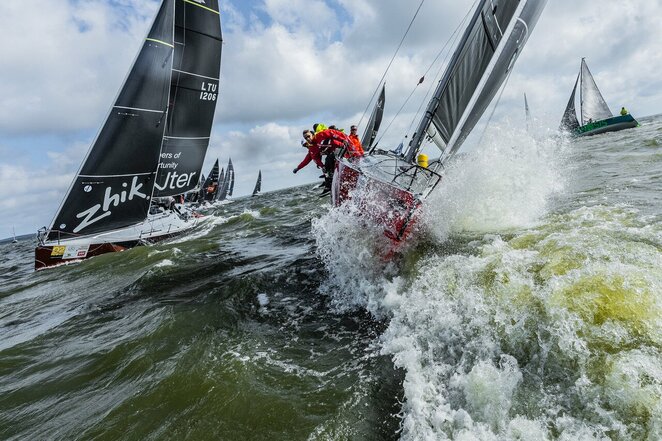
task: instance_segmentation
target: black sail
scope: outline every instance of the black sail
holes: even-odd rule
[[[385,86],[384,84],[366,127],[361,143],[364,149],[369,149],[373,144],[377,135],[382,120],[385,102]]]
[[[217,158],[212,168],[204,182],[203,186],[202,191],[203,200],[208,201],[213,201],[215,198],[218,191],[219,185],[219,162]]]
[[[229,161],[228,168],[228,172],[230,176],[229,179],[228,190],[227,195],[228,197],[232,197],[233,193],[235,178],[235,174],[233,165],[231,159]]]
[[[257,180],[254,189],[252,193],[252,196],[255,196],[261,192],[261,181],[262,179],[261,174],[261,170],[259,170]]]
[[[217,196],[217,200],[225,200],[229,196],[231,196],[231,189],[234,185],[234,171],[231,159],[229,160],[226,173],[223,179],[219,180],[219,192]]]
[[[575,104],[575,100],[577,87],[579,82],[580,74],[578,74],[577,78],[570,97],[564,113],[562,119],[560,126],[560,130],[565,131],[572,131],[578,128],[580,125],[577,118]]]
[[[167,115],[168,103],[168,86],[170,82],[173,48],[174,0],[164,0],[148,34],[105,122],[92,145],[51,226],[47,239],[52,240],[79,235],[90,235],[128,226],[144,221],[148,213]]]
[[[196,187],[209,143],[210,134],[219,91],[219,80],[222,44],[222,39],[218,0],[195,1],[175,0],[175,44],[170,91],[170,106],[155,189],[154,196],[167,196],[180,194],[191,190]]]
[[[219,175],[218,184],[218,188],[216,192],[216,200],[221,200],[221,196],[223,195],[223,186],[225,185],[226,173],[224,169],[222,168],[220,173]]]
[[[546,3],[546,0],[481,0],[428,106],[426,114],[413,138],[406,156],[411,161],[418,151],[423,140],[427,134],[441,138],[448,148],[447,154],[453,154],[462,144],[480,118],[509,73]]]

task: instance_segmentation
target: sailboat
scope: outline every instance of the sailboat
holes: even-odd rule
[[[261,180],[262,182],[261,170],[259,170],[257,180],[254,189],[252,193],[252,196],[255,196],[261,193]]]
[[[218,92],[222,40],[218,0],[195,1],[181,0],[163,0],[142,46],[99,133],[90,148],[50,226],[39,231],[34,268],[39,269],[151,243],[182,234],[194,227],[198,219],[190,212],[171,203],[161,206],[159,200],[174,200],[171,196],[183,194],[195,188],[209,141]]]
[[[446,69],[406,150],[402,153],[374,148],[365,156],[358,158],[348,158],[338,155],[332,188],[332,201],[337,207],[352,198],[361,208],[361,212],[383,226],[385,235],[396,243],[408,237],[417,219],[423,201],[440,182],[444,164],[448,162],[459,149],[486,109],[509,74],[545,5],[547,0],[513,0],[499,1],[497,6],[493,0],[480,0]],[[418,155],[426,138],[432,141],[441,151],[440,157],[428,165],[427,155]]]
[[[587,136],[637,127],[638,123],[629,113],[625,112],[618,116],[614,116],[601,94],[584,58],[582,58],[579,72],[560,125],[560,130],[576,136]],[[580,88],[580,112],[581,124],[576,115],[575,98],[578,84]]]
[[[223,201],[232,196],[232,192],[234,188],[234,167],[232,164],[232,158],[229,159],[227,169],[224,174],[219,180],[218,189],[218,193],[216,196],[216,201]]]
[[[217,194],[219,190],[219,179],[220,175],[219,168],[219,162],[218,158],[217,158],[202,186],[201,193],[200,202],[213,202],[216,198]]]
[[[18,240],[16,238],[15,229],[16,228],[12,227],[13,235],[12,243],[18,243]]]
[[[369,151],[374,147],[376,147],[375,140],[382,121],[385,102],[385,84],[384,84],[377,100],[367,124],[363,135],[361,139],[361,144],[364,149]]]
[[[233,195],[234,186],[235,180],[235,173],[231,158],[229,158],[228,169],[228,171],[229,175],[227,188],[228,188],[226,197],[232,197]]]
[[[524,93],[524,98],[525,114],[526,128],[527,132],[530,132],[531,126],[531,121],[532,119],[527,99],[526,93]]]
[[[217,196],[217,201],[222,201],[232,196],[234,185],[234,168],[230,157],[228,164],[226,172],[224,176],[219,180],[219,192]]]

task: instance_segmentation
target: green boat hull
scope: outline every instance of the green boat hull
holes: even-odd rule
[[[578,128],[574,131],[576,136],[589,136],[609,132],[617,131],[625,129],[637,127],[640,124],[629,114],[612,117],[602,120],[592,122]]]

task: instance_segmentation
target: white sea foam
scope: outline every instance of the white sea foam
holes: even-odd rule
[[[382,339],[383,353],[392,356],[395,365],[405,370],[401,437],[405,440],[545,440],[662,439],[662,299],[658,296],[662,289],[662,228],[634,209],[622,207],[583,207],[562,215],[547,215],[548,199],[564,189],[561,154],[552,143],[520,146],[521,134],[498,133],[487,137],[486,148],[478,155],[466,156],[449,168],[438,192],[433,196],[423,224],[437,242],[433,252],[411,247],[397,266],[379,257],[386,245],[380,228],[364,223],[350,204],[332,211],[312,224],[319,251],[330,275],[321,289],[338,309],[363,307],[378,317],[391,318]],[[456,234],[471,235],[472,243],[453,243]],[[460,250],[444,252],[445,241]],[[507,239],[495,233],[509,230]]]
[[[459,157],[448,165],[441,182],[425,202],[425,226],[440,240],[444,240],[451,234],[467,230],[480,232],[499,231],[533,225],[547,212],[549,199],[563,190],[564,184],[560,156],[563,146],[550,139],[536,141],[524,132],[496,127],[488,131],[480,150]]]
[[[174,265],[173,261],[169,259],[164,259],[154,265],[157,268],[167,267],[172,266]]]

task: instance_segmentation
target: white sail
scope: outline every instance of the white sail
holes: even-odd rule
[[[581,113],[582,125],[586,124],[590,121],[596,121],[611,118],[613,114],[602,96],[584,59],[582,59],[581,66],[581,86],[580,90],[581,96]]]

